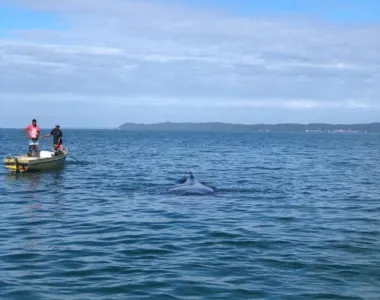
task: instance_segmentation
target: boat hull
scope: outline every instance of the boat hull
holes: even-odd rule
[[[66,148],[64,151],[57,155],[50,157],[42,158],[34,157],[30,157],[26,154],[12,157],[7,157],[3,160],[5,167],[9,170],[13,172],[19,173],[30,172],[40,172],[50,170],[58,169],[63,168],[68,152]]]

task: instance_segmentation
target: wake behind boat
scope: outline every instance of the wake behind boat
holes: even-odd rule
[[[12,171],[17,173],[32,172],[36,172],[49,170],[61,168],[63,167],[68,153],[68,151],[66,148],[61,151],[56,152],[46,151],[40,151],[40,157],[31,157],[27,154],[19,155],[20,156],[5,157],[3,161],[6,168]]]

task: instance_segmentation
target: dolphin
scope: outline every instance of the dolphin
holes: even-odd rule
[[[203,184],[196,179],[192,173],[193,172],[190,172],[188,178],[187,176],[186,180],[182,179],[180,184],[176,185],[170,189],[169,188],[169,192],[175,193],[186,194],[191,194],[202,195],[214,193],[215,191],[214,189]]]

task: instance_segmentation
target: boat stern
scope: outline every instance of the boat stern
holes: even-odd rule
[[[29,164],[20,162],[18,157],[5,157],[3,160],[4,166],[9,170],[17,173],[22,172],[20,173],[27,171],[29,168]]]

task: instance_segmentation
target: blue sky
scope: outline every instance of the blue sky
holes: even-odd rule
[[[15,30],[46,29],[60,29],[64,28],[63,23],[60,19],[59,15],[49,12],[38,11],[30,9],[25,8],[21,5],[19,5],[12,3],[3,3],[2,5],[0,1],[0,31],[1,35],[7,35],[11,31]]]
[[[49,0],[0,0],[0,43],[1,63],[0,99],[5,109],[0,111],[0,127],[21,127],[35,117],[48,127],[57,122],[72,127],[116,127],[123,122],[204,121],[216,121],[240,123],[315,122],[343,123],[376,121],[380,111],[380,91],[378,84],[380,77],[380,42],[378,37],[380,30],[380,1],[356,0],[282,0],[276,1],[240,0],[156,0],[144,1],[122,0]],[[27,108],[22,114],[13,115],[8,113],[15,104]]]
[[[197,7],[217,8],[228,10],[237,14],[245,16],[259,15],[283,15],[288,14],[301,16],[306,15],[313,17],[318,17],[337,22],[342,22],[350,24],[355,23],[360,23],[375,22],[380,20],[380,1],[372,0],[234,0],[186,0],[187,4]],[[182,1],[175,1],[178,3],[184,2]]]
[[[326,0],[265,0],[212,0],[163,0],[162,2],[179,4],[186,3],[186,5],[198,8],[206,8],[211,9],[226,10],[240,16],[265,15],[283,15],[287,14],[298,15],[308,15],[314,17],[318,17],[337,22],[343,22],[348,24],[359,23],[377,22],[380,21],[380,1],[372,0],[336,0],[332,1]],[[8,30],[23,29],[57,29],[64,28],[64,23],[58,14],[46,11],[33,10],[11,1],[2,1],[0,4],[0,27],[3,32]]]

